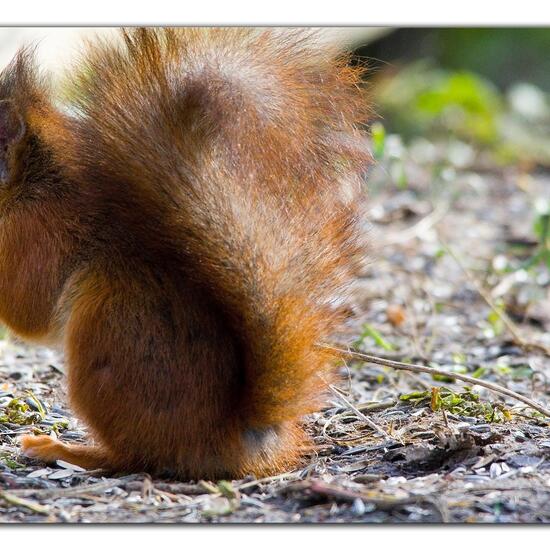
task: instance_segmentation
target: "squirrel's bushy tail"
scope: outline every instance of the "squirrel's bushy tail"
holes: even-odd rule
[[[358,86],[360,71],[317,44],[314,33],[293,30],[215,29],[141,29],[124,31],[119,45],[95,44],[88,49],[84,66],[73,82],[78,91],[72,108],[84,134],[78,155],[92,164],[102,150],[101,172],[111,181],[126,181],[163,208],[162,215],[181,239],[176,244],[189,268],[189,276],[208,291],[243,335],[241,347],[244,351],[244,400],[239,416],[252,431],[292,421],[316,408],[326,383],[331,380],[331,358],[315,344],[325,342],[341,327],[341,295],[354,275],[363,252],[360,197],[361,175],[370,158],[357,124],[366,117],[364,97]],[[109,172],[124,165],[124,173]]]

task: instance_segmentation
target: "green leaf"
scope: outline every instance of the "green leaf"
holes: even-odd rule
[[[384,127],[380,122],[375,122],[371,127],[371,134],[373,145],[373,154],[376,160],[382,159],[384,155],[386,138],[386,132]]]
[[[386,340],[383,337],[376,329],[369,324],[365,323],[362,327],[363,331],[355,345],[358,346],[362,344],[366,337],[370,337],[374,340],[375,344],[387,351],[391,351],[395,350],[395,346],[390,343]]]
[[[487,373],[487,369],[484,367],[479,367],[472,373],[472,377],[477,378],[481,378]]]
[[[499,336],[504,330],[505,326],[503,321],[502,316],[504,312],[504,305],[501,299],[495,304],[496,308],[491,310],[487,316],[487,320],[493,332],[494,336]]]
[[[239,496],[238,492],[232,485],[230,481],[220,480],[217,485],[219,490],[222,495],[229,499],[233,499]]]

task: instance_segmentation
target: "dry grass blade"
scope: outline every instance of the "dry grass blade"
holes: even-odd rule
[[[504,395],[526,404],[533,409],[550,418],[550,410],[544,407],[531,399],[526,397],[503,386],[462,374],[450,372],[436,368],[385,359],[353,350],[334,347],[329,345],[319,344],[323,348],[332,351],[342,357],[344,356],[361,361],[380,365],[399,370],[420,373],[437,374],[465,382],[472,385],[476,385],[484,387],[496,393]]]
[[[384,430],[371,420],[364,414],[346,399],[339,390],[332,385],[328,385],[330,390],[351,410],[362,420],[370,427],[384,437],[391,440],[391,436]]]
[[[97,483],[93,483],[74,487],[45,489],[15,489],[10,494],[23,497],[28,496],[33,496],[39,499],[44,498],[64,498],[101,491],[105,491],[125,484],[138,478],[139,474],[132,474],[132,475]]]
[[[257,479],[247,482],[241,484],[235,487],[239,490],[251,488],[259,485],[264,484],[270,483],[276,481],[281,481],[283,480],[288,481],[292,481],[299,478],[300,472],[293,471],[295,472],[286,472],[278,475]]]
[[[6,491],[0,491],[0,498],[11,504],[16,506],[21,507],[27,508],[36,513],[43,515],[50,515],[51,513],[49,507],[44,506],[30,500],[16,496]]]

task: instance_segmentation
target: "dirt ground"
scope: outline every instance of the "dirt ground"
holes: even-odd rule
[[[305,420],[318,451],[304,459],[302,468],[270,479],[241,479],[214,483],[202,481],[184,483],[141,475],[105,477],[101,471],[86,472],[63,462],[51,467],[21,456],[16,438],[22,433],[56,431],[63,441],[84,441],[85,430],[66,407],[63,356],[44,348],[26,347],[7,337],[1,342],[0,369],[0,522],[217,522],[506,523],[550,521],[550,431],[547,418],[520,403],[476,386],[468,388],[445,377],[406,373],[371,364],[351,362],[341,368],[340,394],[336,390],[326,409]],[[419,142],[404,155],[407,183],[394,184],[391,161],[379,163],[369,174],[371,253],[351,298],[349,334],[356,347],[372,355],[434,366],[452,372],[464,373],[506,386],[545,405],[550,401],[550,360],[546,351],[550,346],[550,275],[543,265],[526,270],[516,269],[537,250],[532,229],[534,200],[550,196],[550,173],[492,166],[480,155],[458,153]],[[497,315],[505,309],[514,325],[509,329]]]

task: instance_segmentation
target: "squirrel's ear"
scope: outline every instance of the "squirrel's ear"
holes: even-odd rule
[[[20,113],[18,108],[12,100],[0,100],[0,182],[4,183],[8,180],[9,176],[8,159],[11,148],[18,143],[24,136],[26,127],[23,118]]]

